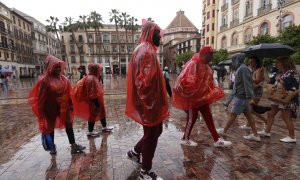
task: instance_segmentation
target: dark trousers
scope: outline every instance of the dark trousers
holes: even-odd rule
[[[92,132],[94,129],[95,122],[88,122],[88,128],[89,132]],[[106,127],[106,118],[104,118],[100,120],[102,127]]]
[[[184,134],[183,139],[190,139],[190,135],[193,127],[198,117],[198,112],[200,111],[207,126],[214,140],[214,141],[218,141],[219,137],[218,133],[216,131],[212,116],[209,104],[206,104],[198,108],[189,109],[187,112],[187,118],[185,130]]]
[[[75,142],[75,138],[73,128],[72,127],[70,128],[66,128],[66,133],[68,137],[68,139],[70,144],[74,144]],[[50,134],[53,140],[53,144],[54,142],[54,131],[51,133]]]
[[[163,125],[161,123],[155,126],[151,127],[149,127],[143,126],[144,134],[144,135],[136,145],[134,148],[134,151],[140,154],[141,152],[142,156],[142,168],[143,170],[150,171],[152,167],[152,160],[154,156],[157,145],[158,139],[162,132]]]
[[[172,97],[172,92],[171,87],[169,83],[169,80],[166,80],[166,89],[169,96],[170,97]]]

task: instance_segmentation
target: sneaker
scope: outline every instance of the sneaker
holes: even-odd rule
[[[197,146],[197,143],[191,140],[186,139],[182,139],[180,143],[180,144],[190,146]]]
[[[251,129],[251,127],[244,125],[243,125],[239,127],[240,129],[249,130]]]
[[[224,128],[220,128],[216,129],[216,130],[219,135],[224,135],[225,133],[224,132]]]
[[[261,140],[260,136],[256,136],[253,134],[251,134],[247,136],[243,136],[243,138],[248,140],[260,142]]]
[[[153,172],[147,171],[145,171],[141,170],[139,176],[139,178],[137,179],[142,180],[162,180],[164,179],[156,175],[156,173],[152,171]]]
[[[131,150],[126,153],[127,158],[131,160],[139,165],[143,164],[141,163],[141,159],[140,155],[134,152],[132,151],[134,150]]]
[[[292,138],[289,136],[286,137],[282,139],[280,139],[281,142],[292,143],[296,143],[296,138]]]
[[[75,145],[71,145],[71,154],[80,153],[85,149],[86,149],[86,147],[78,144],[73,144]]]
[[[270,137],[271,135],[271,133],[268,133],[264,130],[257,132],[260,136],[265,137]]]
[[[231,141],[226,141],[222,138],[219,138],[217,142],[214,143],[214,146],[217,147],[229,147],[233,144],[232,143]]]
[[[98,132],[94,130],[91,132],[87,132],[87,136],[96,137],[100,136],[99,135],[99,132]]]
[[[113,127],[109,126],[105,127],[103,127],[102,130],[104,132],[111,132],[113,129]]]

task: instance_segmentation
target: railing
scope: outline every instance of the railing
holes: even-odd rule
[[[272,8],[272,4],[270,3],[258,9],[258,16],[267,12],[271,10]]]
[[[230,27],[233,27],[239,24],[239,19],[234,19],[234,20],[230,22]]]
[[[222,24],[224,25],[220,26],[220,31],[224,31],[224,30],[228,29],[228,24]]]
[[[232,5],[233,5],[239,2],[241,0],[231,0]]]
[[[222,11],[224,11],[228,9],[228,3],[226,3],[222,5],[221,10]]]

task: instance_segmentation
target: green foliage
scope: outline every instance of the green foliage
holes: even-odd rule
[[[229,55],[227,49],[220,49],[218,50],[214,53],[213,58],[212,64],[215,65],[216,65],[220,62],[229,58]]]
[[[268,35],[262,35],[254,36],[252,41],[248,42],[247,44],[248,46],[253,45],[257,45],[263,43],[276,43],[278,42],[278,38],[271,36],[267,34]]]
[[[194,52],[190,51],[183,53],[177,56],[176,59],[176,63],[179,67],[180,66],[187,61],[191,59],[194,54]]]

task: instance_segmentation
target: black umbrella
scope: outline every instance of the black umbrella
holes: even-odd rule
[[[217,71],[221,68],[219,66],[213,65],[211,67],[213,70]]]
[[[227,66],[231,66],[232,64],[232,60],[230,59],[226,60],[224,60],[219,63],[218,65],[221,66],[219,65]]]
[[[292,47],[278,43],[264,43],[266,44],[261,44],[248,47],[244,49],[243,53],[245,53],[247,57],[253,56],[257,56],[263,58],[275,58],[281,56],[287,56],[291,55],[296,52],[295,51]]]

